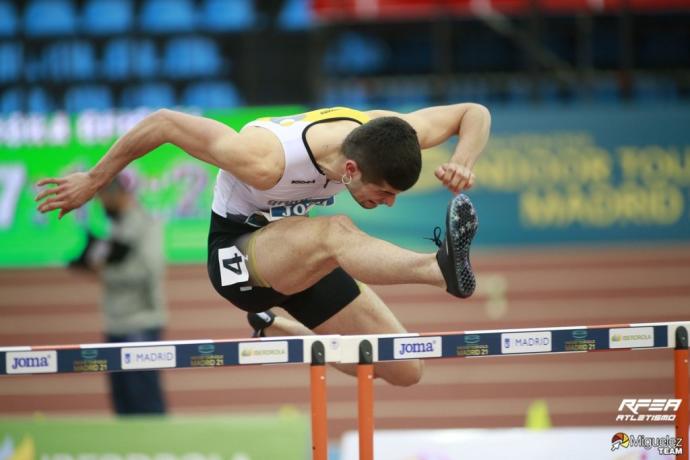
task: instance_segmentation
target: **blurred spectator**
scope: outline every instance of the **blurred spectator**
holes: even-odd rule
[[[122,173],[101,191],[98,196],[112,225],[111,234],[108,239],[98,239],[89,233],[87,244],[81,255],[69,264],[72,269],[89,271],[98,275],[103,285],[103,306],[106,339],[111,343],[149,341],[159,341],[165,326],[167,315],[163,293],[164,261],[162,226],[140,207],[135,197],[132,177]],[[109,373],[114,410],[120,415],[147,414],[165,414],[165,404],[158,371],[131,371]]]

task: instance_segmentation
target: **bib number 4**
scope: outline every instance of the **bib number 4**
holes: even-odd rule
[[[218,252],[221,280],[221,286],[227,286],[242,282],[246,282],[249,278],[249,274],[246,264],[247,257],[235,246],[227,248],[221,248]]]

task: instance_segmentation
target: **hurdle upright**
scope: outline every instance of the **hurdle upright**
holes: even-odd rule
[[[684,326],[678,326],[675,331],[675,338],[674,361],[675,368],[674,373],[674,390],[675,398],[681,399],[681,404],[675,426],[676,438],[683,438],[683,445],[684,451],[682,455],[677,457],[681,460],[688,460],[688,449],[690,449],[687,442],[689,434],[689,408],[690,398],[689,389],[690,387],[688,373],[688,329]]]

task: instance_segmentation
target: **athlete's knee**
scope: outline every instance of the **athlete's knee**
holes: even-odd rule
[[[338,215],[325,218],[324,223],[323,235],[324,235],[323,241],[326,247],[326,250],[331,254],[337,254],[348,241],[347,236],[352,234],[361,232],[349,217],[342,215]]]
[[[350,217],[343,215],[337,215],[335,216],[328,217],[329,230],[335,233],[339,233],[356,232],[360,231]]]
[[[396,367],[383,375],[379,376],[390,384],[395,386],[408,387],[419,383],[422,377],[424,368],[424,364],[422,360],[408,360],[410,361],[398,362]]]

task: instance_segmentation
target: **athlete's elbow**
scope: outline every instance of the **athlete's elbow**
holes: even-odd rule
[[[171,116],[174,111],[165,108],[161,108],[156,110],[149,115],[148,118],[150,120],[162,123],[165,122],[169,122]]]
[[[252,172],[252,177],[250,181],[250,185],[259,190],[265,191],[270,189],[275,186],[279,179],[280,178],[276,178],[274,169],[269,167],[265,165],[255,166]]]
[[[174,126],[173,121],[173,117],[174,111],[163,108],[155,111],[146,117],[146,120],[155,133],[161,136],[161,143],[169,142],[169,131]]]
[[[164,132],[169,132],[172,130],[177,129],[186,122],[189,122],[186,114],[171,109],[161,108],[151,113],[147,118],[151,123]]]
[[[483,118],[488,122],[492,121],[491,120],[491,113],[489,109],[485,106],[481,104],[477,103],[468,103],[468,112],[472,112],[476,116]]]

